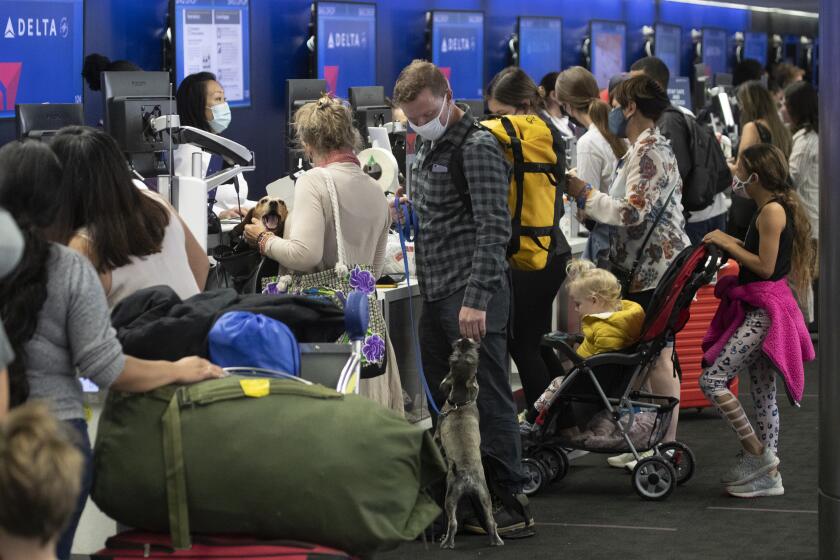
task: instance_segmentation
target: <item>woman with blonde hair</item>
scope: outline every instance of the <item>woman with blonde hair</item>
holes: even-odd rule
[[[626,142],[611,132],[608,125],[609,106],[600,99],[598,85],[593,75],[583,67],[578,66],[567,69],[558,75],[553,94],[557,102],[573,123],[587,130],[578,140],[576,147],[577,160],[576,170],[577,176],[600,192],[607,192],[615,174],[618,162],[628,150]],[[609,250],[607,227],[591,222],[587,226],[591,231],[583,257],[595,261],[605,252]]]
[[[337,98],[325,95],[320,100],[305,104],[294,116],[294,128],[305,153],[315,166],[296,180],[293,205],[286,222],[283,237],[272,235],[258,219],[245,227],[245,239],[259,247],[260,253],[278,262],[282,270],[292,273],[313,273],[333,269],[339,260],[333,202],[329,184],[334,184],[346,263],[371,266],[374,278],[381,276],[391,221],[387,201],[380,186],[363,171],[354,151],[361,142],[354,126],[350,108]],[[386,374],[362,382],[360,393],[402,414],[404,410],[402,390],[393,352],[389,340]]]

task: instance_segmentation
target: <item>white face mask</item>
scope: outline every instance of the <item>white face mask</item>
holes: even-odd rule
[[[750,175],[747,180],[742,180],[737,177],[738,176],[733,174],[733,180],[731,186],[733,194],[742,198],[749,199],[751,198],[747,191],[747,185],[753,181],[754,174]]]
[[[210,108],[213,115],[213,120],[209,121],[210,128],[214,133],[219,134],[225,130],[229,125],[231,121],[231,111],[227,102],[222,103],[211,106]]]
[[[425,125],[419,126],[409,121],[411,128],[418,134],[426,140],[434,142],[443,136],[446,131],[451,113],[451,104],[446,102],[446,97],[444,97],[444,102],[438,115],[427,123]],[[449,109],[446,120],[446,124],[441,124],[440,119],[444,110],[447,106]]]

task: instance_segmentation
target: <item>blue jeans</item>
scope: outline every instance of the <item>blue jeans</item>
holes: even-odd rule
[[[690,240],[692,245],[698,245],[703,239],[706,234],[716,230],[726,231],[727,219],[727,214],[724,213],[704,221],[693,223],[686,223],[685,230]]]
[[[56,553],[59,560],[66,560],[70,558],[74,536],[92,486],[93,472],[93,454],[87,430],[87,422],[83,419],[75,419],[65,421],[75,439],[74,443],[84,456],[84,466],[80,491],[75,510],[66,528],[58,541]]]
[[[515,405],[510,384],[507,348],[507,332],[510,308],[510,285],[506,278],[502,287],[491,299],[487,307],[486,324],[486,337],[481,341],[477,375],[479,390],[477,402],[480,418],[481,453],[498,459],[491,464],[499,466],[493,473],[499,484],[517,494],[526,480],[521,471],[521,443]],[[452,343],[460,337],[459,315],[464,295],[463,289],[446,298],[432,302],[424,301],[419,326],[419,335],[423,368],[432,393],[438,406],[442,406],[448,396],[440,391],[440,384],[449,371],[448,359],[452,351]]]

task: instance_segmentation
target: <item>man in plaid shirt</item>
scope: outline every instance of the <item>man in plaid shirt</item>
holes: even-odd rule
[[[510,308],[510,283],[506,252],[510,236],[510,214],[508,208],[509,166],[496,140],[489,132],[472,130],[476,119],[455,105],[449,84],[442,72],[430,62],[415,61],[402,71],[394,88],[393,102],[405,112],[413,130],[421,137],[416,158],[410,170],[412,202],[419,221],[415,250],[419,285],[424,299],[419,329],[423,367],[436,402],[441,406],[447,397],[438,388],[449,370],[448,361],[453,342],[463,336],[481,342],[477,377],[482,455],[493,457],[491,469],[497,484],[494,508],[499,533],[508,537],[533,535],[533,520],[530,515],[526,496],[522,495],[521,442],[509,378],[507,347],[507,330]],[[457,190],[450,172],[453,155],[462,150],[462,169],[468,185],[469,205]],[[463,528],[484,532],[479,523],[468,520]]]

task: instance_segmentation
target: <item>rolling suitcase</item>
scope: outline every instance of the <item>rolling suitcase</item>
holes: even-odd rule
[[[192,549],[186,550],[177,550],[173,548],[168,535],[135,531],[129,531],[109,538],[106,543],[106,548],[91,556],[91,560],[119,560],[137,558],[162,559],[232,559],[267,560],[281,558],[288,560],[349,560],[353,557],[341,551],[317,545],[292,541],[262,541],[245,537],[226,537],[194,536]]]
[[[694,300],[691,304],[689,321],[676,337],[676,349],[682,374],[680,401],[680,411],[691,409],[700,410],[714,405],[705,397],[699,385],[699,379],[703,371],[702,364],[703,351],[701,347],[701,343],[716,312],[720,301],[714,294],[715,284],[710,284],[699,289]],[[738,264],[731,259],[719,273],[719,277],[730,275],[737,275],[739,271]],[[738,377],[733,380],[730,389],[734,394],[738,395]]]

